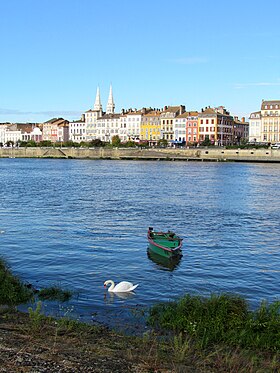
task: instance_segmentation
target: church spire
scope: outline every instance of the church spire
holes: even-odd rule
[[[106,114],[114,114],[115,105],[114,103],[112,89],[112,85],[110,85],[110,89],[109,96],[106,109]]]
[[[100,91],[99,87],[97,87],[96,100],[95,98],[94,109],[96,111],[102,111],[102,106],[100,96]]]

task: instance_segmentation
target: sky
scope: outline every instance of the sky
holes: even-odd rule
[[[207,106],[216,107],[222,105],[233,115],[248,118],[251,112],[260,110],[261,100],[280,99],[280,50],[279,46],[280,32],[279,22],[280,0],[238,0],[233,1],[205,0],[97,0],[0,0],[0,88],[0,122],[43,122],[54,117],[62,117],[69,120],[77,120],[87,110],[93,108],[97,87],[100,88],[102,106],[105,111],[111,83],[117,113],[123,109],[148,107],[159,108],[170,105],[185,105],[187,110],[199,110]]]

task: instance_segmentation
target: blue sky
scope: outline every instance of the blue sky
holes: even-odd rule
[[[199,110],[203,107],[224,105],[232,114],[247,117],[253,111],[260,110],[261,99],[280,99],[280,56],[279,39],[280,35],[279,18],[280,0],[263,1],[257,0],[236,0],[232,2],[213,0],[190,1],[186,0],[25,0],[1,0],[0,5],[0,45],[1,49],[0,68],[1,79],[0,122],[41,122],[57,116],[71,120],[78,119],[83,112],[93,107],[97,86],[100,87],[102,105],[105,110],[111,83],[117,112],[123,108],[160,107],[167,105],[185,105],[188,110]]]

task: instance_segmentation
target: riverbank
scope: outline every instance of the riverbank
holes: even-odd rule
[[[0,316],[0,371],[12,373],[23,372],[48,372],[73,373],[77,372],[122,373],[126,372],[143,373],[165,373],[169,372],[188,373],[202,373],[211,372],[215,373],[228,372],[278,372],[280,368],[279,353],[258,353],[230,347],[221,344],[205,350],[196,349],[192,344],[178,336],[171,339],[164,339],[152,333],[143,335],[143,337],[130,337],[116,333],[104,327],[98,327],[82,324],[65,319],[59,322],[49,318],[41,317],[37,318],[11,310],[2,310]]]
[[[165,303],[154,306],[150,311],[147,321],[150,329],[141,336],[130,336],[111,330],[105,326],[85,324],[66,317],[55,319],[44,315],[42,311],[42,301],[38,301],[36,292],[28,285],[22,284],[18,278],[14,277],[5,262],[1,260],[0,265],[0,347],[0,371],[12,373],[23,372],[57,372],[64,373],[87,372],[120,373],[127,372],[142,373],[187,372],[198,373],[211,372],[215,373],[226,372],[280,372],[279,339],[279,301],[268,307],[264,304],[253,313],[248,310],[246,302],[240,298],[226,295],[214,296],[208,299],[187,295],[177,302]],[[16,310],[16,305],[28,299],[33,299],[33,307],[28,308],[28,313],[21,313]],[[47,293],[57,297],[57,291]]]
[[[223,162],[227,161],[236,162],[257,162],[276,163],[280,162],[280,149],[266,149],[262,148],[256,149],[227,149],[219,147],[191,148],[150,148],[146,149],[136,148],[63,148],[53,148],[27,147],[25,148],[0,148],[0,158],[54,158],[77,159],[101,159],[124,160],[154,160],[158,161],[162,160],[169,161],[216,161]]]

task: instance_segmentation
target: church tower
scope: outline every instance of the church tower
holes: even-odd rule
[[[94,109],[96,111],[101,111],[102,113],[102,106],[100,96],[100,91],[99,87],[97,87],[96,100],[95,98]]]
[[[110,85],[110,89],[109,96],[106,109],[106,114],[114,114],[115,106],[113,98],[112,87],[112,85]]]

